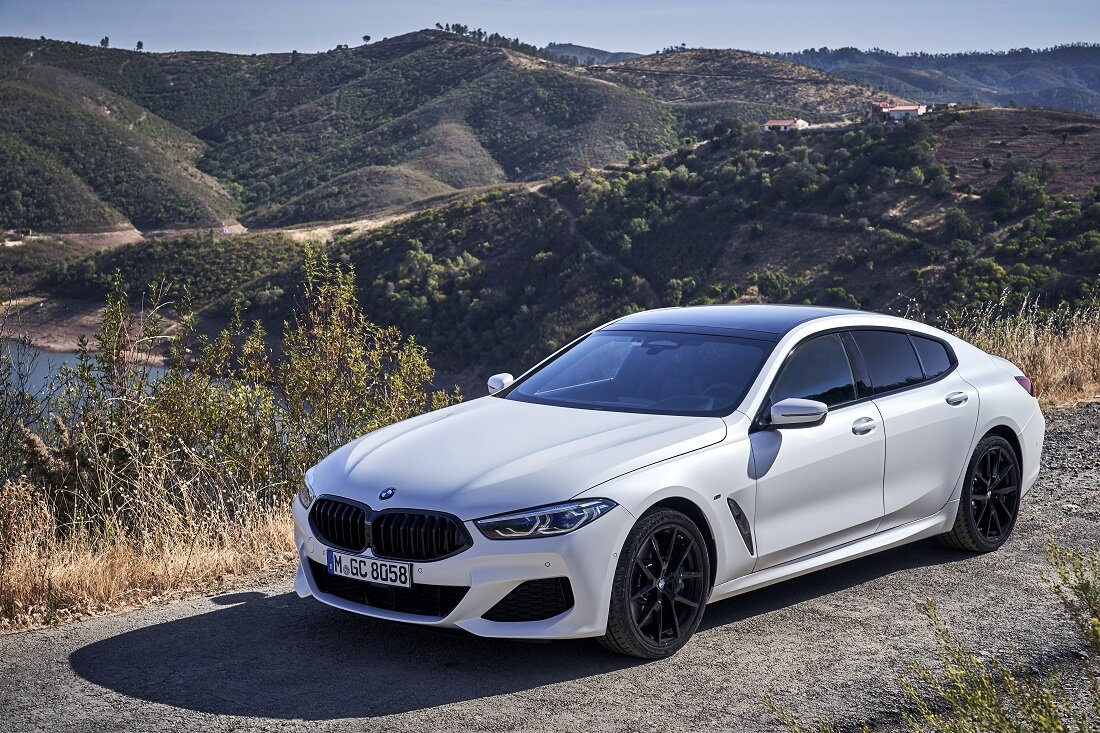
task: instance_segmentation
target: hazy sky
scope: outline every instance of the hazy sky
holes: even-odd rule
[[[207,49],[241,52],[326,50],[344,42],[356,46],[365,33],[377,40],[450,20],[543,45],[551,41],[577,43],[606,49],[648,52],[670,45],[742,48],[752,50],[792,50],[824,46],[938,51],[1002,49],[1025,46],[1036,48],[1074,41],[1100,42],[1100,0],[731,0],[677,0],[673,3],[649,0],[307,0],[0,0],[0,35],[55,38],[94,43],[109,35],[112,47],[132,47],[140,39],[148,51]]]

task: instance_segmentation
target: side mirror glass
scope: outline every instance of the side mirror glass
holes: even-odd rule
[[[828,409],[826,404],[818,401],[795,398],[787,398],[773,405],[770,411],[770,426],[779,428],[788,427],[808,427],[820,424],[827,417]]]
[[[513,383],[514,379],[513,375],[509,373],[502,373],[491,376],[487,381],[488,393],[493,394],[507,387]]]

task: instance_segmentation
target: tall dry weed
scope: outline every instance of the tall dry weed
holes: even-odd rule
[[[967,309],[944,318],[943,328],[984,350],[1013,362],[1033,381],[1038,398],[1046,407],[1100,398],[1100,306],[1077,307],[1063,306],[1049,310],[1041,309],[1035,300],[1028,300],[1017,310],[1007,309],[1003,300]]]

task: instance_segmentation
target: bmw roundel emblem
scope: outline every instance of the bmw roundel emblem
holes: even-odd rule
[[[396,491],[395,487],[389,487],[380,492],[379,497],[380,500],[387,500],[391,498],[395,495]]]

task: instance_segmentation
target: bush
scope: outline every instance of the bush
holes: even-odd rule
[[[226,330],[209,339],[193,334],[194,317],[184,312],[181,337],[167,335],[161,314],[167,305],[153,291],[149,310],[135,315],[118,276],[107,300],[94,349],[83,342],[76,367],[60,369],[52,397],[23,409],[17,446],[0,446],[16,455],[4,465],[0,538],[0,622],[23,624],[52,620],[60,610],[85,613],[112,608],[126,598],[176,589],[293,558],[288,506],[308,467],[350,439],[398,420],[453,403],[459,395],[431,388],[434,375],[422,347],[393,328],[379,328],[365,318],[354,295],[354,274],[312,253],[307,256],[302,308],[284,328],[280,360],[270,357],[261,326],[244,327],[239,306]],[[170,341],[171,360],[163,375],[155,379],[148,362]],[[0,384],[0,408],[27,400],[6,380]],[[51,419],[33,420],[36,411]]]

